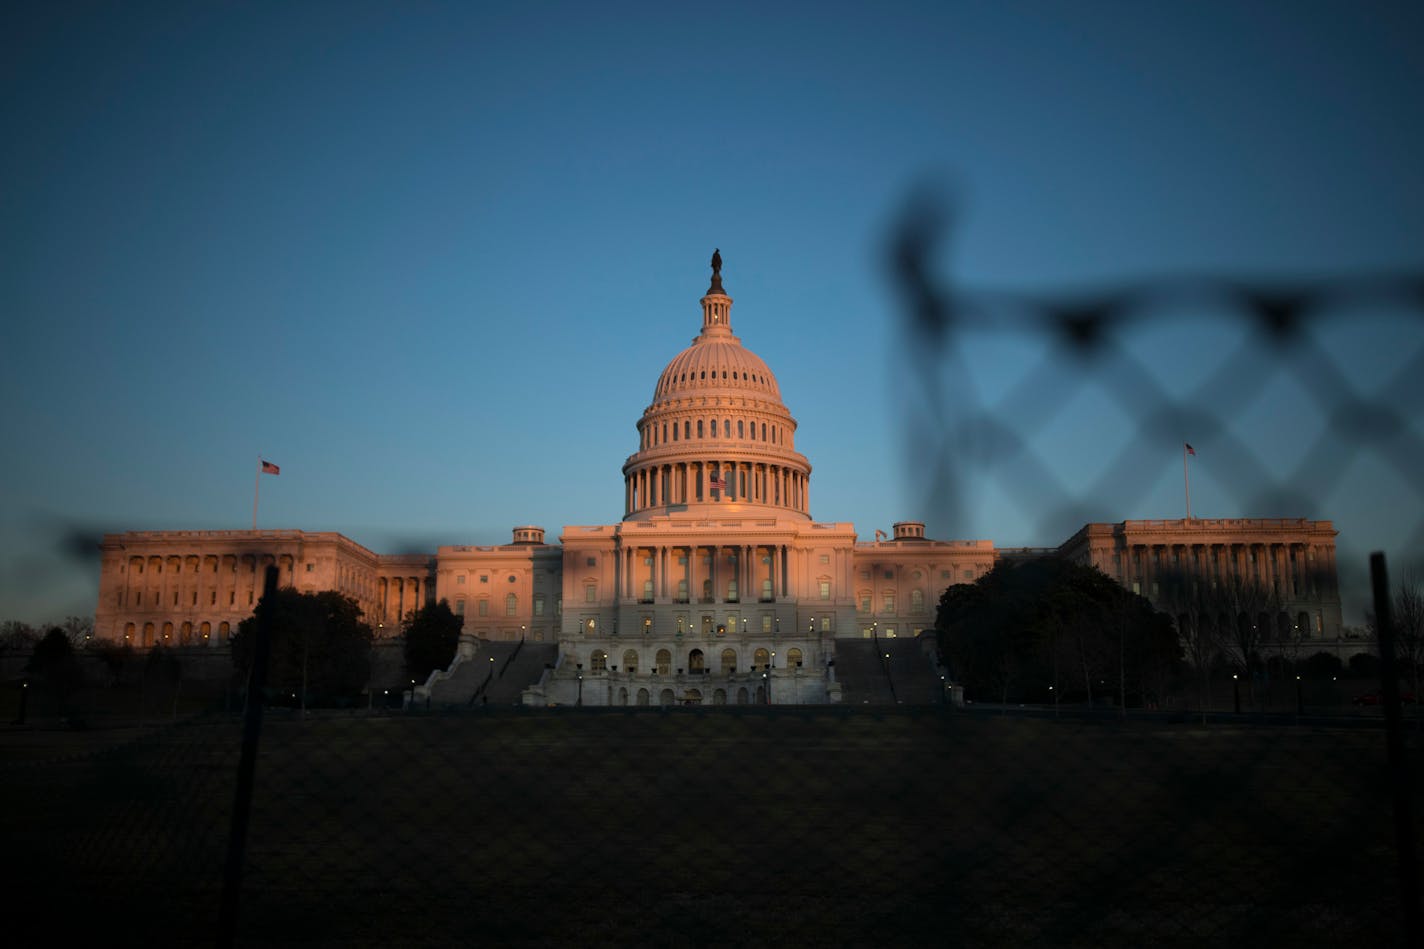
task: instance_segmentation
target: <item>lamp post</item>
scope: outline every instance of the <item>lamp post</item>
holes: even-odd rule
[[[1298,716],[1303,715],[1303,689],[1301,676],[1298,673],[1295,678],[1296,680],[1297,704],[1297,712]]]
[[[582,706],[582,696],[583,680],[582,665],[577,663],[577,672],[578,692],[576,706]]]
[[[1234,712],[1239,715],[1241,711],[1239,688],[1239,679],[1238,674],[1233,673]]]

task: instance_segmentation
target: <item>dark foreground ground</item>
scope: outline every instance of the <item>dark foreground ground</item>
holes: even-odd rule
[[[1405,945],[1382,732],[1287,726],[1043,720],[930,709],[726,708],[511,711],[458,715],[271,715],[264,724],[237,936],[241,945],[1064,945]],[[5,844],[5,924],[24,944],[214,944],[241,729],[235,718],[214,715],[159,727],[50,732],[34,728],[0,733],[0,826]],[[1418,778],[1418,740],[1408,747]],[[1424,808],[1416,779],[1414,813]]]

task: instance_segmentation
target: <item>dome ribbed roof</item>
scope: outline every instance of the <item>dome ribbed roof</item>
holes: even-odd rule
[[[762,359],[741,345],[735,337],[701,337],[671,360],[658,379],[653,400],[654,404],[669,398],[682,398],[705,394],[724,394],[760,397],[780,402],[781,397],[776,379]]]

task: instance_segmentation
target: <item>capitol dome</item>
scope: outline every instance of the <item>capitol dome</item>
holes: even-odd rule
[[[625,519],[649,517],[708,505],[702,513],[726,514],[753,507],[809,518],[808,491],[810,464],[794,450],[795,421],[785,406],[775,376],[760,357],[744,347],[730,326],[731,299],[721,285],[720,254],[715,254],[711,286],[701,300],[703,329],[690,345],[671,360],[658,378],[651,402],[638,422],[639,450],[625,462]]]

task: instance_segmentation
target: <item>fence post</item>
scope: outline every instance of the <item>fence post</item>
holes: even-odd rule
[[[277,591],[278,569],[270,565],[265,571],[262,601],[259,605],[245,713],[243,735],[221,905],[217,943],[218,947],[230,947],[234,945],[247,829],[254,783],[256,755],[263,714],[262,692],[264,688],[270,647],[273,600]]]
[[[1392,793],[1399,880],[1407,945],[1424,945],[1424,930],[1421,926],[1421,914],[1418,867],[1409,789],[1408,762],[1404,754],[1398,674],[1393,638],[1392,601],[1383,551],[1370,555],[1370,568],[1380,656],[1381,686],[1386,728],[1388,773]]]

